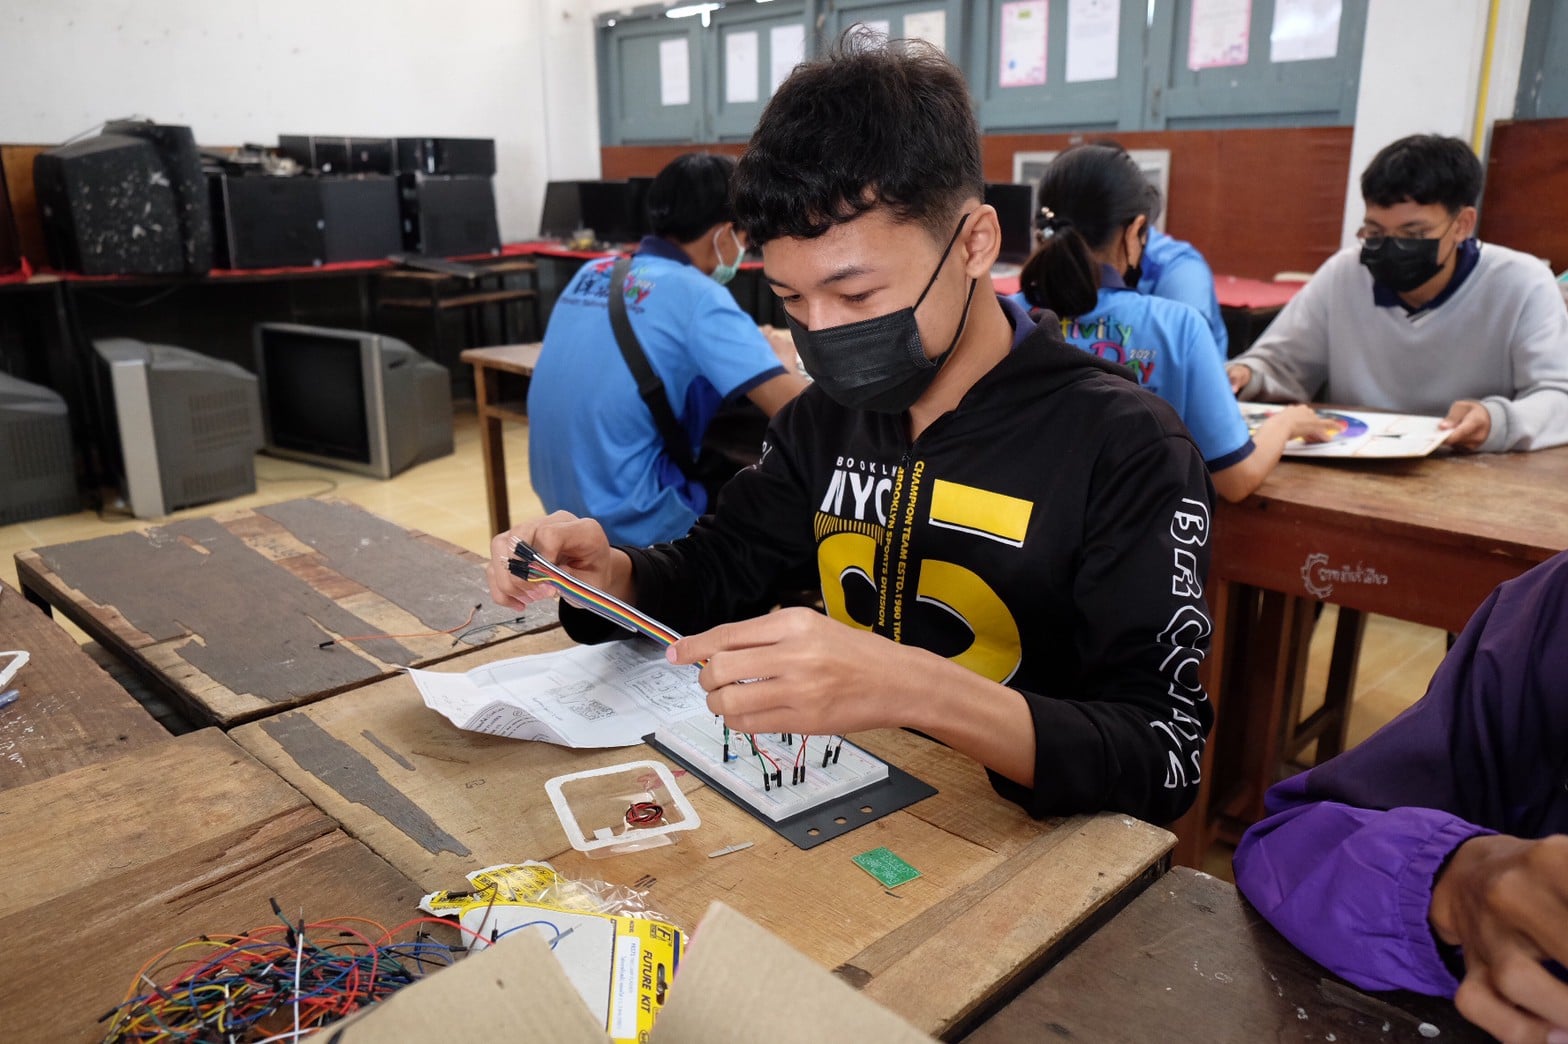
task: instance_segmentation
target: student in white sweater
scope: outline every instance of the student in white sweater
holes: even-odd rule
[[[1342,250],[1327,261],[1256,342],[1226,368],[1239,398],[1278,401],[1312,400],[1445,417],[1451,447],[1484,451],[1530,450],[1568,443],[1568,311],[1548,268],[1534,257],[1473,238],[1482,176],[1481,165],[1464,141],[1420,134],[1393,142],[1375,157],[1360,179],[1366,208],[1360,247]]]

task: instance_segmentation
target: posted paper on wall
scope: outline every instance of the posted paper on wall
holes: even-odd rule
[[[662,106],[683,106],[690,103],[690,75],[688,42],[685,36],[660,41],[659,48],[660,83],[660,100]]]
[[[1003,88],[1044,85],[1047,81],[1048,0],[1017,0],[1001,6],[999,30],[999,86]]]
[[[1192,0],[1188,55],[1188,67],[1194,70],[1243,65],[1248,62],[1251,7],[1251,0]]]
[[[794,68],[804,60],[805,50],[805,27],[799,24],[771,27],[769,36],[770,96],[775,93]]]
[[[460,674],[429,670],[408,671],[426,705],[465,730],[519,739],[542,740],[573,748],[601,748],[633,745],[660,727],[707,711],[706,695],[698,683],[696,667],[676,666],[665,661],[663,649],[644,641],[621,641],[502,660]]]
[[[753,30],[729,32],[725,36],[725,100],[729,103],[753,103],[759,101],[759,34]]]
[[[1276,0],[1270,37],[1270,60],[1277,63],[1332,58],[1337,54],[1342,8],[1341,0]]]
[[[903,24],[903,34],[906,39],[918,39],[929,43],[941,50],[946,50],[945,35],[945,10],[935,10],[905,14]]]
[[[1069,82],[1082,82],[1114,79],[1117,75],[1119,43],[1119,0],[1069,0],[1068,13],[1065,79]]]

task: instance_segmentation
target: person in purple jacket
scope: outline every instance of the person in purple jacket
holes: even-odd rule
[[[1270,816],[1247,831],[1235,854],[1236,885],[1268,920],[1305,953],[1363,989],[1406,989],[1453,998],[1461,1015],[1504,1040],[1568,1044],[1568,823],[1568,557],[1567,551],[1497,588],[1472,618],[1419,701],[1361,745],[1271,789],[1266,799]]]

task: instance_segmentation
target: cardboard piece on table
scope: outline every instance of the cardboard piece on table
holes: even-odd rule
[[[818,1044],[825,1039],[873,1040],[890,1044],[918,1044],[932,1040],[747,918],[719,902],[713,902],[704,916],[649,1040],[651,1044],[715,1044],[736,1039],[735,1013],[742,1012],[749,1023],[766,1027],[773,1044]],[[325,1044],[450,1040],[538,1039],[567,1044],[602,1044],[606,1039],[542,938],[525,932],[514,940],[470,955],[455,966],[434,974],[323,1034]]]

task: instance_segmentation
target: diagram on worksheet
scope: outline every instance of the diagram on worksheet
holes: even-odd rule
[[[426,703],[461,728],[512,738],[542,740],[572,747],[610,747],[637,744],[646,733],[683,717],[706,714],[706,695],[697,682],[697,668],[668,664],[660,649],[643,642],[617,642],[495,662],[458,675],[429,669],[409,672]]]
[[[736,798],[777,823],[888,779],[888,764],[838,736],[812,736],[742,733],[726,729],[722,721],[709,714],[699,714],[655,731],[654,740]]]

